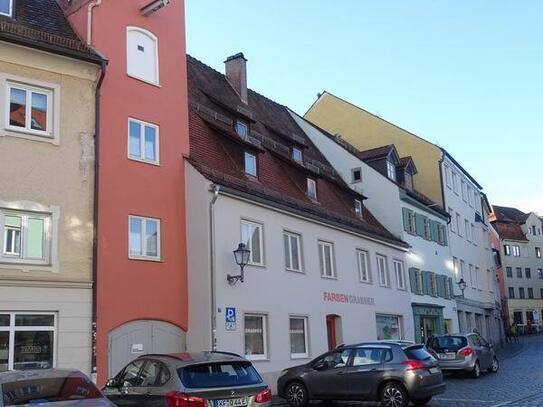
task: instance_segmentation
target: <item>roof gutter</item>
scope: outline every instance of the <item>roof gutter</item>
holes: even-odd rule
[[[102,2],[102,0],[94,0],[88,4],[87,13],[87,45],[91,46],[92,44],[92,25],[93,9],[96,7],[100,6]]]

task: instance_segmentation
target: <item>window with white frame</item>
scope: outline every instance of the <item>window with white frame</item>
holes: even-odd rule
[[[244,335],[245,357],[250,360],[262,360],[267,359],[268,355],[267,348],[267,316],[263,314],[244,314]]]
[[[520,257],[521,255],[520,250],[520,246],[516,245],[513,245],[512,248],[513,249],[512,252],[514,257]]]
[[[462,237],[463,235],[461,229],[461,217],[459,213],[456,213],[456,226],[457,234]]]
[[[471,231],[469,222],[466,218],[464,221],[464,228],[466,236],[466,239],[469,243],[471,240]]]
[[[290,338],[291,358],[305,358],[309,357],[308,342],[308,321],[307,317],[290,316],[289,321],[289,334]]]
[[[14,82],[7,81],[7,91],[9,106],[6,110],[6,125],[8,129],[28,133],[33,135],[51,138],[53,137],[53,90]]]
[[[387,170],[387,174],[388,178],[394,181],[396,181],[396,168],[395,164],[391,160],[387,160],[386,163]]]
[[[430,295],[435,297],[436,295],[437,297],[437,275],[434,273],[430,273]]]
[[[248,134],[248,128],[247,124],[241,121],[237,120],[234,125],[234,129],[238,135],[242,138],[246,138],[246,137]]]
[[[263,225],[252,221],[242,220],[241,223],[241,242],[245,244],[246,248],[250,250],[249,264],[256,265],[264,265],[263,240]]]
[[[362,168],[359,167],[351,169],[352,183],[357,183],[362,181],[362,174],[361,169]]]
[[[327,278],[336,278],[335,269],[334,248],[333,243],[323,241],[319,241],[318,244],[319,265],[320,265],[321,276]]]
[[[465,262],[464,260],[460,260],[460,277],[465,280]]]
[[[446,186],[450,188],[451,188],[451,170],[449,166],[445,165],[445,176]]]
[[[394,263],[394,267],[396,279],[397,287],[399,289],[405,290],[406,288],[404,271],[404,267],[403,262],[398,260],[394,260],[393,263]]]
[[[317,188],[315,179],[307,178],[307,193],[308,197],[314,200],[317,200]]]
[[[452,208],[450,207],[448,207],[448,213],[450,214],[451,218],[450,225],[450,229],[452,232],[456,232],[456,229],[454,220],[452,219],[454,216],[454,212]]]
[[[51,313],[41,313],[37,312],[29,313],[17,313],[0,311],[0,372],[10,370],[45,369],[49,369],[55,367],[55,349],[56,315]]]
[[[467,195],[469,206],[473,207],[473,191],[471,186],[469,184],[467,187]]]
[[[159,162],[159,127],[155,125],[138,120],[130,118],[128,124],[129,129],[128,140],[128,155],[130,159],[133,159],[158,164]]]
[[[387,259],[385,256],[381,255],[377,255],[376,258],[377,264],[377,268],[379,279],[379,285],[385,287],[389,287],[390,285],[388,272],[388,268]]]
[[[453,190],[458,196],[458,175],[453,170],[452,174],[452,178]]]
[[[133,259],[156,260],[160,260],[160,247],[161,243],[160,238],[160,220],[158,219],[130,215],[129,218],[129,258]]]
[[[253,153],[245,152],[244,157],[244,165],[245,173],[250,176],[257,177],[257,162],[256,157]]]
[[[425,217],[423,218],[424,226],[424,237],[426,240],[430,240],[431,238],[431,220]]]
[[[461,190],[462,198],[466,203],[467,201],[467,195],[466,184],[464,180],[462,178],[461,183]]]
[[[371,277],[369,257],[369,253],[364,250],[357,249],[356,251],[359,274],[359,278],[361,282],[367,283],[371,283]]]
[[[51,226],[52,228],[52,215],[48,214],[16,211],[5,209],[0,209],[0,241],[1,245],[0,262],[9,263],[37,264],[41,265],[50,263],[50,255],[52,239]]]
[[[285,266],[287,270],[301,272],[302,270],[301,240],[301,236],[295,233],[284,231],[283,234],[285,257]]]
[[[127,27],[127,74],[132,77],[145,81],[152,84],[158,85],[159,81],[158,52],[158,38],[150,32],[141,28],[135,27]]]
[[[303,163],[303,153],[301,149],[294,147],[292,149],[292,159],[297,162],[299,163]]]
[[[477,245],[476,232],[475,226],[472,222],[470,225],[470,230],[471,240],[474,245]]]
[[[505,256],[510,256],[511,254],[511,246],[507,244],[506,244],[502,247],[504,247],[504,252]]]
[[[353,208],[355,213],[358,217],[362,217],[363,210],[362,209],[362,201],[357,199],[354,199],[354,208]]]
[[[10,17],[11,17],[13,13],[12,11],[13,7],[13,0],[0,0],[0,15],[4,15]]]
[[[418,294],[423,294],[424,290],[423,283],[423,275],[421,270],[417,269],[416,268],[415,274],[416,288],[415,292]]]

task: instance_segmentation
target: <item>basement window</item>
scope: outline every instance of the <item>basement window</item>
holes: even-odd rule
[[[4,15],[12,18],[13,1],[14,0],[0,0],[0,15]]]

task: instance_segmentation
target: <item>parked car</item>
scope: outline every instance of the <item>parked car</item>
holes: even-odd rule
[[[106,384],[102,392],[119,407],[206,407],[210,404],[214,407],[268,407],[272,398],[271,392],[251,363],[237,354],[222,352],[199,352],[195,353],[144,355],[131,362]]]
[[[72,407],[115,407],[107,398],[106,399],[90,379],[81,372],[74,370],[52,369],[12,371],[0,373],[0,407],[19,406],[33,406],[38,405]]]
[[[461,371],[468,372],[475,378],[479,377],[482,370],[486,370],[491,373],[496,373],[499,368],[499,362],[496,355],[493,346],[477,333],[470,333],[466,334],[459,334],[435,336],[429,339],[427,346],[429,350],[436,358],[442,370],[451,371]]]
[[[291,407],[303,407],[311,400],[339,400],[380,401],[384,407],[406,407],[410,401],[417,405],[427,404],[433,396],[444,392],[446,386],[440,369],[436,361],[426,350],[424,346],[401,341],[377,341],[339,347],[318,357],[306,364],[286,369],[281,372],[277,385],[279,396],[285,398]]]

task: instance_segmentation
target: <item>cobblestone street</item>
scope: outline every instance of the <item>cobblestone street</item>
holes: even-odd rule
[[[435,397],[428,406],[435,407],[543,407],[543,336],[521,338],[521,345],[509,345],[508,349],[501,351],[499,355],[501,366],[497,374],[484,374],[478,379],[457,375],[450,375],[446,376],[447,390],[444,394]],[[379,406],[379,403],[363,403],[340,402],[332,404],[339,406],[360,407]],[[274,403],[274,407],[287,406],[283,400],[277,399]],[[320,403],[328,405],[330,403]],[[315,403],[316,407],[319,403]]]

